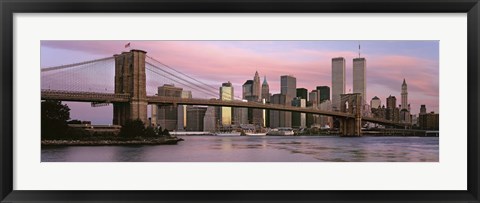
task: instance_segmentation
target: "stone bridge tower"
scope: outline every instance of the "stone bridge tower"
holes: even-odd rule
[[[340,132],[342,136],[361,136],[362,119],[361,114],[362,116],[361,108],[362,110],[362,100],[361,93],[354,93],[350,94],[341,94],[341,103],[340,108],[341,112],[349,113],[355,116],[352,118],[340,118]]]
[[[147,115],[147,106],[148,104],[146,94],[146,85],[145,62],[146,52],[141,50],[132,50],[129,52],[123,52],[123,53],[114,55],[115,61],[115,94],[130,94],[130,103],[113,103],[113,125],[123,125],[128,119],[132,120],[139,119],[147,125],[148,124]]]

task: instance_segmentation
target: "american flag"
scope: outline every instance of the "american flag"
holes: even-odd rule
[[[125,45],[125,49],[126,48],[130,47],[130,43],[128,43]]]

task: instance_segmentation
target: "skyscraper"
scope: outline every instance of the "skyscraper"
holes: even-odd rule
[[[401,101],[402,109],[404,109],[408,110],[408,96],[407,85],[405,79],[403,81],[401,95]]]
[[[271,96],[269,92],[269,86],[267,81],[266,76],[264,76],[264,80],[262,86],[262,96],[261,98],[266,100],[266,102],[269,102],[270,100],[270,96]]]
[[[285,127],[285,116],[284,112],[276,110],[270,110],[270,127],[273,128],[281,127]],[[272,104],[286,104],[286,96],[282,94],[273,94],[271,100],[270,100]]]
[[[305,88],[297,88],[296,91],[296,96],[292,102],[293,107],[294,106],[301,107],[306,107],[306,103],[308,96],[308,90]],[[302,128],[306,127],[306,114],[304,113],[292,112],[292,127],[297,128]]]
[[[212,106],[208,106],[204,116],[204,125],[203,130],[209,132],[215,132],[216,130],[217,120],[216,107]]]
[[[252,95],[257,97],[256,101],[261,101],[261,83],[260,78],[258,72],[259,71],[256,71],[254,76],[252,90]]]
[[[346,82],[345,81],[345,59],[342,57],[332,58],[332,110],[336,111],[340,110],[340,95],[345,93]]]
[[[386,118],[387,120],[398,121],[399,114],[399,110],[396,106],[396,97],[390,95],[386,100],[387,104],[386,113]]]
[[[290,103],[296,96],[296,79],[294,76],[288,75],[285,75],[281,76],[281,94],[282,94],[286,96],[287,103],[290,104]]]
[[[296,97],[301,97],[299,98],[303,99],[307,100],[308,90],[305,88],[297,88],[296,91]]]
[[[305,128],[306,126],[306,114],[304,113],[292,112],[292,127],[295,128]],[[300,97],[295,97],[292,101],[292,106],[300,107],[305,108],[306,106],[306,99],[304,99]]]
[[[390,95],[387,99],[387,108],[395,108],[396,106],[396,98],[397,97],[393,96]]]
[[[226,83],[223,83],[221,87],[219,88],[220,92],[220,100],[228,101],[232,101],[234,97],[234,90],[232,85],[230,81]],[[221,109],[219,112],[220,115],[218,117],[220,120],[221,125],[226,126],[230,126],[232,123],[232,108],[230,107],[221,107]]]
[[[243,84],[242,89],[242,98],[245,99],[246,99],[252,96],[253,94],[253,84],[254,84],[253,80],[248,80]]]
[[[312,90],[309,94],[309,104],[314,108],[318,108],[318,106],[320,103],[320,91],[318,90]]]
[[[288,105],[291,105],[292,100],[296,97],[296,78],[290,75],[283,75],[285,76],[281,76],[281,94],[286,96],[285,97],[286,101],[284,102]],[[280,114],[284,114],[285,120],[284,126],[281,127],[291,127],[291,124],[292,116],[291,112],[280,112]]]
[[[204,131],[204,119],[207,109],[207,107],[201,106],[189,106],[187,109],[187,118],[186,130],[189,131]]]
[[[422,104],[420,109],[420,113],[418,114],[422,115],[427,113],[426,106],[425,104]]]
[[[178,114],[177,125],[177,130],[181,131],[186,129],[187,121],[187,108],[190,106],[184,105],[178,105],[178,111],[177,109]],[[190,91],[183,90],[181,94],[181,98],[192,98],[192,92]]]
[[[330,100],[330,87],[326,86],[317,86],[316,89],[320,91],[320,103],[324,102],[322,101]]]
[[[157,118],[158,125],[164,129],[170,130],[175,130],[177,127],[178,118],[177,111],[177,107],[171,106],[166,106],[160,105],[162,106],[158,106],[157,115],[158,120]],[[172,84],[164,84],[163,86],[159,87],[158,88],[158,96],[163,96],[181,98],[183,89],[179,87],[176,87]]]
[[[364,58],[354,58],[353,61],[353,93],[360,93],[365,104],[366,98],[366,87],[367,89],[366,82],[366,59]]]
[[[370,105],[372,109],[380,108],[381,106],[381,102],[380,98],[379,98],[376,96],[372,98],[370,102]]]

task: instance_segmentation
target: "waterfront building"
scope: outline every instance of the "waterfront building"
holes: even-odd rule
[[[309,106],[311,106],[313,108],[317,109],[320,103],[320,91],[318,90],[312,90],[309,94]]]
[[[177,118],[178,116],[177,129],[178,131],[182,131],[186,129],[187,121],[187,109],[188,105],[178,105],[177,114],[178,112]],[[181,94],[181,98],[188,99],[192,98],[192,92],[190,91],[183,90]]]
[[[404,79],[402,84],[401,93],[401,101],[402,109],[404,109],[408,111],[409,111],[407,107],[408,107],[408,96],[407,85],[405,79]]]
[[[306,107],[306,103],[308,96],[308,90],[305,88],[297,88],[296,91],[296,96],[292,102],[293,107],[294,106],[301,107]],[[292,112],[292,127],[297,128],[305,128],[306,126],[306,114],[304,113]]]
[[[345,77],[345,59],[342,57],[332,58],[332,110],[337,111],[341,110],[340,109],[340,95],[345,93],[346,84]]]
[[[309,100],[307,106],[310,108],[318,109],[319,108],[320,100],[320,91],[318,90],[312,90],[309,94]],[[316,114],[308,114],[306,115],[307,119],[307,125],[308,127],[317,126],[320,124],[320,116]]]
[[[410,112],[406,109],[402,107],[402,109],[400,111],[400,121],[404,123],[410,123],[411,121],[411,117]]]
[[[150,125],[152,127],[156,127],[158,124],[158,106],[154,104],[151,104],[153,105],[149,105],[151,106],[151,110]]]
[[[260,98],[265,99],[266,104],[267,103],[270,102],[271,93],[270,95],[269,90],[269,85],[267,81],[266,76],[264,76],[264,80],[262,84],[262,92],[261,90],[262,97]]]
[[[271,128],[286,127],[285,124],[285,114],[282,114],[281,111],[274,110],[270,110],[270,126]],[[286,95],[280,94],[273,94],[271,100],[270,100],[272,104],[286,104]]]
[[[385,105],[381,106],[383,107],[375,108],[371,108],[372,116],[372,117],[377,118],[383,119],[387,119],[387,108],[386,110]]]
[[[248,80],[244,83],[242,93],[243,91],[243,99],[247,100],[249,102],[261,102],[262,98],[262,89],[263,85],[260,82],[260,78],[258,73],[256,70],[253,80]],[[248,118],[246,122],[244,119],[236,120],[238,121],[234,124],[247,124],[249,123],[259,125],[263,125],[263,110],[259,109],[252,109],[242,108],[239,110],[234,111],[234,113],[239,113],[240,115],[235,117],[242,117],[242,119],[245,114]],[[267,83],[267,87],[268,89],[268,85]],[[246,114],[244,113],[247,112]]]
[[[249,109],[247,108],[232,108],[233,110],[233,123],[237,125],[246,124],[250,123],[249,122],[248,118]],[[242,100],[243,102],[247,102],[247,100]]]
[[[262,84],[262,103],[270,103],[271,95],[269,91],[269,85],[267,81],[266,76],[264,76],[264,80]],[[270,127],[270,110],[264,109],[262,113],[263,113],[263,119],[264,127]]]
[[[228,82],[221,84],[223,85],[219,88],[220,96],[220,100],[227,101],[233,101],[234,95],[234,89],[232,84],[229,80]],[[218,118],[220,119],[220,124],[223,126],[230,126],[232,123],[232,108],[230,107],[220,107]]]
[[[381,106],[381,99],[376,96],[372,98],[370,102],[370,108],[373,109],[380,108]]]
[[[367,98],[366,89],[367,91],[366,74],[366,58],[362,58],[358,57],[360,58],[354,58],[353,61],[353,93],[360,93],[364,105],[366,102]]]
[[[292,112],[292,127],[295,128],[305,128],[306,126],[306,114],[304,113]],[[300,97],[295,97],[292,101],[292,106],[300,107],[305,108],[306,106],[306,99],[304,99]]]
[[[245,108],[234,108],[235,110],[234,109],[235,124],[248,124],[249,122],[249,117],[251,120],[252,116],[252,112],[251,109]],[[255,101],[259,98],[253,93],[254,87],[254,80],[248,80],[243,84],[242,89],[242,98],[246,101]]]
[[[199,132],[200,131],[204,131],[204,119],[207,109],[207,107],[201,106],[188,106],[187,111],[187,121],[186,130],[189,131],[195,131]]]
[[[266,109],[263,109],[262,113],[263,115],[263,127],[270,127],[270,110]],[[266,99],[262,99],[262,103],[265,104],[267,103]]]
[[[178,120],[177,107],[171,106],[169,106],[159,105],[157,109],[158,109],[157,114],[157,124],[164,129],[166,129],[170,131],[172,131],[177,129],[177,124]],[[176,87],[172,84],[164,84],[163,86],[159,87],[158,88],[158,96],[162,96],[171,97],[181,98],[183,89],[179,87]]]
[[[316,88],[319,92],[320,90],[320,103],[327,100],[330,100],[330,87],[326,86],[317,86]]]
[[[285,100],[286,98],[285,104],[290,105],[291,105],[292,99],[296,97],[296,79],[294,76],[288,75],[284,75],[280,77],[281,81],[281,94],[285,95]],[[281,127],[291,127],[292,114],[290,112],[282,111],[284,112],[280,112],[280,114],[284,114],[285,121],[283,126]]]
[[[319,119],[318,123],[320,124],[321,128],[324,127],[329,127],[327,128],[333,127],[333,119],[331,116],[319,115],[318,118]],[[322,100],[319,106],[319,109],[322,110],[331,111],[332,107],[332,104],[330,100],[324,100],[323,102]]]
[[[204,124],[203,131],[210,132],[215,132],[217,128],[217,116],[216,110],[217,108],[213,106],[208,106],[205,113],[204,120]]]
[[[432,111],[432,112],[424,114],[420,114],[418,118],[419,128],[425,130],[439,130],[439,114],[437,114]]]
[[[414,115],[411,115],[411,118],[412,124],[414,127],[418,127],[418,117],[415,113]]]

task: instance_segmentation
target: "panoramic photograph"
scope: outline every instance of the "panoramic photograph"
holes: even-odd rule
[[[411,40],[271,41],[180,41],[162,40],[156,41],[118,40],[42,40],[41,45],[41,162],[439,162],[439,40]]]

